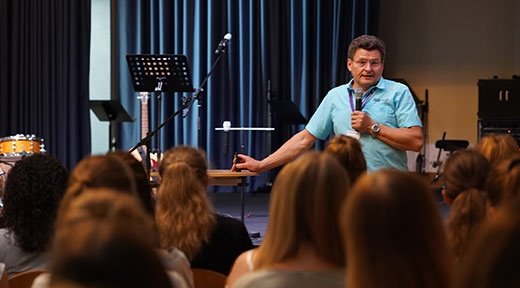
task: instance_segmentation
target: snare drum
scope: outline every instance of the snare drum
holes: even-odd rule
[[[43,142],[43,138],[35,137],[34,135],[30,135],[16,134],[18,135],[0,138],[0,156],[22,156],[37,153],[44,153],[45,151]]]

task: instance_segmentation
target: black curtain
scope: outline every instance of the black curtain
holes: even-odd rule
[[[46,150],[71,168],[85,155],[90,153],[91,142],[89,104],[89,66],[91,10],[90,0],[0,0],[0,137],[6,137],[18,134],[33,135],[43,139]]]
[[[194,86],[198,87],[216,58],[215,47],[227,32],[233,35],[226,54],[205,87],[199,112],[196,104],[187,118],[177,117],[161,130],[160,148],[164,150],[179,144],[198,146],[207,151],[211,168],[230,168],[232,151],[242,151],[260,159],[278,148],[289,134],[301,130],[303,126],[280,126],[270,109],[267,97],[267,86],[270,81],[272,96],[293,101],[305,118],[310,118],[328,90],[347,81],[346,61],[348,44],[353,38],[362,34],[376,34],[379,0],[333,0],[327,1],[305,0],[209,0],[203,1],[181,0],[118,0],[113,17],[117,18],[118,65],[114,67],[119,73],[119,98],[128,111],[138,119],[139,105],[132,87],[125,56],[129,54],[184,54],[188,56],[192,72]],[[152,109],[152,126],[158,126],[154,121],[158,112],[162,120],[179,108],[181,94],[163,93],[160,111]],[[139,139],[139,123],[122,124],[120,134],[123,150],[132,147]],[[233,127],[259,127],[274,126],[277,130],[271,134],[263,132],[225,133],[214,130],[227,120],[231,122]],[[266,181],[263,175],[251,180],[262,183]],[[196,137],[200,117],[201,137]],[[260,183],[253,183],[253,188]]]

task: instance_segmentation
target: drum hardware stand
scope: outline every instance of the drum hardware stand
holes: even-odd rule
[[[436,161],[432,163],[433,168],[437,167],[437,172],[432,181],[431,184],[435,183],[439,180],[440,176],[440,168],[443,163],[440,159],[440,155],[443,150],[448,152],[448,156],[455,151],[465,149],[469,146],[469,142],[466,140],[446,140],[446,132],[443,133],[442,140],[438,140],[435,144],[436,148],[439,148],[439,152]]]
[[[436,161],[433,162],[432,165],[433,168],[437,168],[436,174],[435,175],[431,183],[429,184],[431,185],[435,184],[440,178],[440,168],[443,163],[444,162],[440,161],[440,157],[443,149],[443,147],[439,147],[438,149],[439,149]],[[443,132],[442,140],[440,141],[445,141],[446,133],[447,132]]]

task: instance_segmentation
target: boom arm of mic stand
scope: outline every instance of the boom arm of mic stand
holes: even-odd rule
[[[217,64],[220,60],[223,55],[226,53],[222,52],[224,53],[219,53],[212,66],[203,80],[200,86],[196,91],[193,96],[187,99],[186,109],[183,114],[184,119],[188,114],[195,100],[199,100],[200,94],[203,90],[204,85],[205,85],[209,78],[212,74]]]

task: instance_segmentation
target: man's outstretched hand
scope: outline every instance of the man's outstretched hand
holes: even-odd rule
[[[249,171],[254,172],[260,173],[263,172],[261,168],[261,162],[247,155],[243,154],[238,154],[234,157],[233,162],[233,164],[231,168],[231,171],[240,171],[244,169]]]

